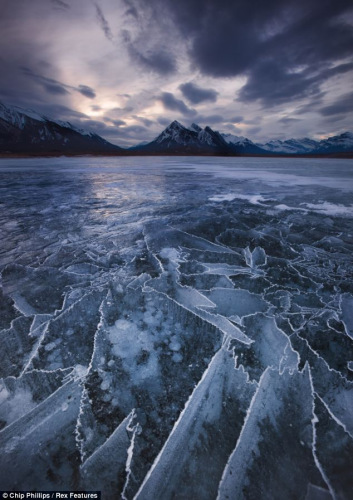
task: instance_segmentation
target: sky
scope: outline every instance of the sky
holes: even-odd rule
[[[350,0],[64,0],[0,0],[0,101],[7,104],[33,109],[57,120],[68,121],[79,127],[95,132],[115,144],[125,147],[152,140],[174,119],[187,126],[196,123],[222,132],[245,136],[256,142],[278,139],[309,137],[317,139],[353,130],[353,4]]]

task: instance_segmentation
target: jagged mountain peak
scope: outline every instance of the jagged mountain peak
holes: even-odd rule
[[[194,122],[189,129],[176,120],[175,120],[163,130],[163,132],[147,145],[136,148],[140,151],[159,154],[163,153],[170,154],[228,154],[227,145],[219,133],[214,131],[209,127],[202,128]]]
[[[200,132],[202,129],[198,124],[194,123],[192,123],[190,127],[190,129],[191,129],[197,132]]]
[[[171,122],[166,129],[181,129],[186,130],[186,126],[185,128],[179,121],[175,120]]]

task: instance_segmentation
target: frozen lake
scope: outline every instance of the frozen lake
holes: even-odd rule
[[[0,485],[2,490],[101,490],[105,499],[297,499],[352,499],[353,483],[353,160],[193,157],[0,159],[0,339]]]

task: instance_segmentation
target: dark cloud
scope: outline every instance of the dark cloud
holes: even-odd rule
[[[187,107],[185,103],[181,100],[175,98],[173,94],[168,92],[163,92],[158,99],[161,101],[166,109],[174,111],[177,111],[185,115],[190,115],[195,113],[195,110],[192,109]]]
[[[187,40],[187,48],[192,64],[203,74],[215,77],[224,77],[247,76],[248,80],[239,97],[243,101],[261,100],[264,105],[271,106],[279,100],[285,102],[290,100],[311,97],[319,92],[320,86],[335,74],[334,65],[348,57],[352,61],[353,47],[353,26],[345,20],[345,15],[352,7],[351,0],[288,0],[284,2],[280,0],[254,0],[249,7],[249,0],[220,0],[216,2],[201,0],[150,0],[147,7],[155,12],[155,23],[163,23],[162,16],[170,18],[181,35],[178,41]],[[146,1],[142,0],[129,0],[129,4],[139,11],[139,25],[143,24]]]
[[[229,129],[230,129],[233,134],[240,135],[242,132],[242,130],[238,127],[232,124],[230,124],[226,127]]]
[[[283,125],[288,125],[293,123],[303,121],[300,119],[288,117],[284,117],[278,120],[279,122],[285,124]]]
[[[126,30],[122,31],[124,41],[130,56],[133,60],[148,70],[164,75],[173,74],[176,70],[176,62],[173,55],[165,50],[157,46],[153,46],[150,48],[138,47],[139,43],[134,43],[129,32]]]
[[[108,140],[123,147],[129,147],[136,144],[146,140],[151,141],[157,134],[152,134],[149,130],[142,126],[135,125],[135,126],[120,127],[118,128],[110,127],[111,130],[106,131],[104,137]]]
[[[65,2],[66,1],[60,0],[51,0],[54,5],[58,8],[63,9],[70,9],[70,5]]]
[[[139,121],[144,124],[144,126],[148,127],[154,124],[155,123],[151,120],[144,117],[143,117],[136,115],[132,115],[132,119],[133,118]]]
[[[334,67],[325,67],[315,71],[310,67],[302,71],[293,72],[286,70],[283,66],[279,66],[277,61],[266,61],[255,66],[250,73],[247,83],[243,86],[238,95],[239,100],[244,101],[248,101],[260,100],[264,106],[272,106],[276,104],[286,103],[292,99],[308,98],[320,95],[321,93],[320,87],[323,82],[332,77],[346,73],[353,70],[353,63],[342,64]]]
[[[102,119],[106,122],[111,123],[116,126],[118,127],[126,125],[126,122],[123,120],[118,119],[116,120],[106,117],[105,117]]]
[[[42,84],[44,89],[48,92],[52,94],[61,95],[69,94],[65,87],[57,83],[47,83],[43,82]]]
[[[193,104],[198,104],[205,101],[216,102],[218,96],[218,92],[212,89],[205,89],[198,86],[191,82],[180,84],[179,88],[186,99]]]
[[[96,95],[95,91],[91,87],[84,85],[79,85],[77,89],[78,93],[79,92],[86,97],[90,98],[92,99],[96,97]]]
[[[71,90],[78,92],[86,97],[92,99],[96,97],[96,93],[91,87],[84,85],[80,85],[76,87],[62,83],[54,79],[46,77],[40,74],[33,71],[27,67],[22,67],[21,69],[24,75],[28,76],[45,89],[48,93],[56,95],[64,95],[69,94]]]
[[[322,107],[320,110],[320,114],[324,116],[341,115],[345,115],[353,112],[353,92],[351,92],[343,95],[332,104],[327,106]]]
[[[36,111],[46,116],[51,119],[55,120],[68,121],[74,121],[88,119],[89,117],[85,114],[72,109],[66,106],[57,104],[47,103],[41,103],[36,106]]]
[[[244,117],[242,116],[236,116],[232,117],[229,121],[229,122],[234,123],[240,123],[244,121]]]
[[[164,117],[159,117],[157,120],[160,125],[164,126],[168,126],[173,120],[171,117],[171,119]]]
[[[105,36],[109,41],[113,41],[113,35],[108,22],[105,17],[100,7],[96,2],[95,4],[96,12],[96,16],[99,24]]]
[[[246,133],[248,134],[252,134],[255,135],[259,132],[261,131],[261,127],[253,127],[248,129],[247,129]]]
[[[55,105],[48,104],[50,105],[46,105],[47,110],[51,112],[53,117],[54,116],[58,116],[62,119],[83,118],[87,118],[87,115],[62,105]]]
[[[65,85],[54,79],[46,77],[33,71],[27,67],[22,67],[21,69],[24,75],[32,79],[44,88],[48,93],[56,95],[64,95],[69,94],[69,88],[71,87]]]
[[[215,114],[211,115],[198,115],[194,118],[193,119],[196,123],[201,124],[205,126],[207,125],[211,125],[221,123],[225,121],[223,115]]]
[[[319,109],[318,108],[322,107],[324,99],[326,95],[326,92],[322,92],[318,94],[314,97],[314,98],[307,101],[306,104],[300,106],[296,109],[295,113],[299,115],[315,112]]]
[[[293,99],[297,99],[312,96],[320,92],[319,82],[317,78],[311,78],[306,76],[306,72],[293,74],[286,72],[284,68],[280,66],[274,61],[266,61],[255,66],[250,74],[246,85],[242,87],[238,95],[238,100],[250,102],[255,100],[259,100],[266,106],[271,106],[283,103]]]

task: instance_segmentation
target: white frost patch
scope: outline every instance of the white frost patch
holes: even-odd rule
[[[167,259],[174,262],[179,262],[181,261],[180,256],[180,252],[174,248],[164,248],[160,251],[160,255],[163,259]]]
[[[319,204],[303,203],[304,206],[311,210],[328,215],[336,216],[334,215],[340,216],[353,217],[353,205],[346,206],[341,204],[334,204],[326,201]]]
[[[261,205],[263,204],[259,202],[271,201],[269,199],[265,199],[263,196],[256,194],[247,194],[230,193],[226,194],[220,195],[215,195],[209,198],[210,201],[219,202],[228,201],[232,201],[236,199],[249,201],[252,204],[257,205]]]
[[[0,419],[6,422],[7,425],[17,420],[24,415],[28,413],[37,406],[33,401],[31,392],[22,388],[18,388],[14,394],[12,394],[8,391],[4,385],[0,385]]]
[[[285,204],[279,204],[274,207],[275,209],[285,211],[296,210],[300,211],[307,212],[307,210],[302,208],[296,207],[291,207]]]
[[[154,347],[154,340],[153,333],[149,330],[143,330],[138,327],[136,323],[123,318],[117,320],[113,326],[109,328],[109,339],[113,346],[112,351],[114,355],[121,358],[123,363],[124,369],[131,374],[135,383],[141,382],[143,380],[158,377],[159,373],[158,357]],[[155,318],[150,311],[146,311],[144,319],[150,322],[149,326],[156,326],[154,323]],[[144,354],[144,361],[139,363],[139,357]],[[106,387],[107,383],[104,378],[102,386]]]

